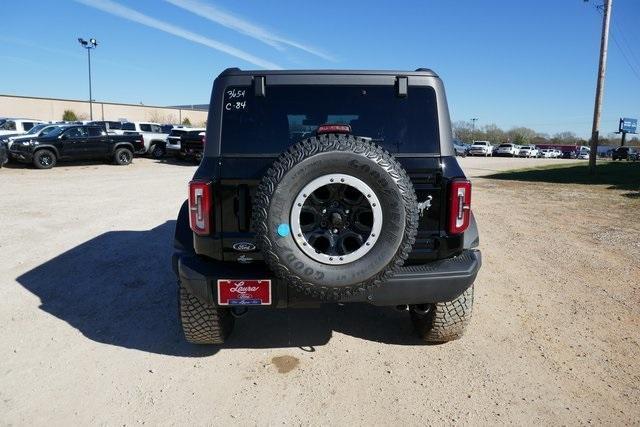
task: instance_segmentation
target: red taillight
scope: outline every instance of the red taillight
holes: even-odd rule
[[[319,134],[336,133],[347,134],[351,133],[351,126],[342,124],[323,124],[318,127],[316,133]]]
[[[199,235],[209,234],[210,230],[211,216],[211,206],[212,202],[211,191],[211,187],[209,182],[197,181],[191,181],[189,184],[189,202],[190,226],[193,232]]]
[[[450,234],[459,234],[464,232],[470,224],[471,198],[471,183],[467,180],[453,180],[450,185],[449,198],[449,209],[448,232]]]

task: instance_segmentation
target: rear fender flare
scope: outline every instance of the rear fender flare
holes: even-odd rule
[[[132,144],[127,142],[120,142],[122,143],[118,143],[115,145],[111,154],[114,154],[117,149],[122,148],[126,148],[130,150],[133,154],[135,152],[134,148]]]
[[[195,253],[193,238],[193,234],[189,224],[189,217],[188,202],[185,200],[180,209],[179,212],[176,223],[174,237],[174,250],[181,252]]]
[[[469,249],[474,248],[479,246],[479,236],[478,227],[474,216],[473,211],[471,211],[470,218],[470,223],[468,229],[464,232],[463,249]]]

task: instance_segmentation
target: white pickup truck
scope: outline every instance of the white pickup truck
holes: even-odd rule
[[[469,150],[469,155],[475,156],[476,155],[481,155],[487,157],[493,155],[493,147],[489,141],[474,141]]]
[[[44,121],[38,120],[27,119],[9,118],[0,118],[0,137],[2,139],[27,133],[31,128],[38,124],[45,123]]]
[[[144,143],[144,151],[141,151],[137,154],[148,154],[154,158],[160,158],[164,156],[166,152],[166,141],[168,134],[163,132],[161,124],[148,122],[126,122],[122,123],[123,134],[137,133],[142,135]]]

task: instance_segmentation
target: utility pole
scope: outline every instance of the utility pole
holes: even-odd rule
[[[92,105],[93,98],[92,97],[92,89],[91,66],[91,57],[90,53],[92,49],[96,48],[98,44],[96,39],[92,38],[88,41],[78,37],[78,42],[87,50],[88,56],[88,64],[89,86],[89,96],[90,116],[90,120],[93,120]]]
[[[608,44],[610,20],[611,18],[612,0],[605,0],[604,4],[603,17],[598,74],[597,81],[594,110],[592,132],[590,145],[589,166],[589,170],[590,174],[595,174],[596,170],[596,160],[599,135],[600,120],[606,68]]]
[[[479,118],[473,118],[471,119],[472,123],[472,139],[471,143],[473,144],[473,143],[475,139],[475,129],[476,123],[478,119]]]

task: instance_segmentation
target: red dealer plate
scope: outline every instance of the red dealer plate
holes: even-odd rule
[[[217,281],[218,299],[218,305],[271,305],[271,280],[240,280],[220,279]]]

